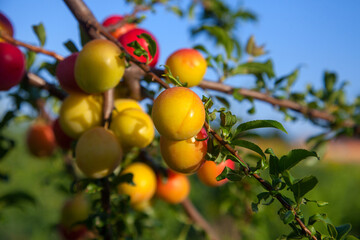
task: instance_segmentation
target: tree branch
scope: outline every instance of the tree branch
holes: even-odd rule
[[[63,0],[79,23],[85,30],[89,35],[92,39],[98,39],[103,38],[99,33],[98,29],[102,29],[102,26],[98,23],[96,19],[90,10],[82,0]],[[104,240],[109,240],[113,239],[113,235],[111,225],[108,220],[108,219],[111,214],[110,189],[109,182],[107,178],[103,178],[102,181],[101,200],[103,209],[106,214],[105,216],[103,229],[104,235]],[[103,93],[103,124],[105,128],[108,128],[109,126],[114,103],[114,91],[115,90],[111,89]]]
[[[99,38],[100,33],[107,38],[112,41],[124,51],[124,49],[118,41],[110,34],[98,23],[93,15],[82,0],[64,0],[67,5],[74,15],[78,20],[80,24],[84,26],[87,31],[88,31],[89,35],[95,38]],[[211,129],[209,125],[205,121],[204,125],[220,144],[224,145],[228,151],[238,158],[242,162],[243,162],[246,167],[242,168],[247,175],[250,171],[250,169],[246,163],[241,158],[236,151],[219,136],[215,131]],[[274,196],[279,200],[282,205],[293,212],[296,220],[305,233],[309,235],[313,240],[317,240],[316,236],[311,236],[309,229],[304,225],[294,209],[287,202],[280,194]],[[132,62],[139,66],[144,72],[152,77],[152,80],[157,82],[167,89],[171,87],[166,83],[152,71],[148,65],[132,60]],[[261,183],[264,187],[270,191],[274,190],[270,184],[264,180],[257,174],[251,174],[255,179]]]
[[[309,108],[293,101],[285,99],[279,99],[271,96],[267,94],[252,90],[243,88],[236,88],[221,83],[203,80],[198,87],[205,89],[209,89],[221,92],[228,94],[233,94],[235,90],[240,94],[245,97],[250,97],[262,101],[267,102],[275,106],[283,107],[301,113],[306,116],[310,118],[322,119],[332,123],[334,123],[336,119],[331,113],[324,111]],[[354,121],[350,120],[346,120],[341,126],[348,127],[354,127],[355,125]]]
[[[190,200],[187,198],[182,203],[181,202],[182,206],[189,217],[194,223],[198,225],[206,232],[210,239],[211,240],[220,240],[216,233],[213,229],[209,224],[198,211]]]
[[[29,72],[26,74],[29,84],[30,84],[36,87],[47,90],[48,91],[50,95],[54,96],[61,100],[63,100],[66,98],[67,94],[56,87],[55,85],[48,83],[43,79],[37,75]]]
[[[31,45],[15,39],[10,36],[4,32],[0,30],[0,37],[5,40],[5,41],[14,45],[21,46],[26,48],[31,51],[44,54],[52,57],[58,60],[58,61],[62,61],[64,58],[56,53],[52,51],[47,50],[43,48]]]

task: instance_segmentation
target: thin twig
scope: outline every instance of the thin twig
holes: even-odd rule
[[[52,118],[51,117],[48,113],[45,108],[45,103],[46,103],[44,99],[40,98],[39,97],[36,101],[36,105],[39,113],[39,117],[44,120],[47,124],[50,124],[52,122]]]
[[[67,94],[68,93],[66,93],[55,86],[55,85],[48,83],[43,79],[37,75],[33,73],[28,72],[27,75],[28,83],[36,87],[47,90],[48,91],[50,95],[54,96],[61,100],[63,100],[66,98]]]
[[[21,46],[26,48],[34,52],[41,53],[52,57],[58,60],[59,61],[61,61],[65,58],[52,51],[47,50],[41,47],[34,46],[23,42],[15,39],[9,35],[4,32],[5,31],[0,31],[0,34],[1,38],[5,40],[5,41],[14,45]]]
[[[233,94],[235,90],[236,92],[245,97],[248,97],[266,102],[267,102],[273,105],[293,110],[311,118],[322,119],[332,123],[334,123],[336,119],[331,113],[324,111],[309,108],[293,101],[285,99],[279,99],[271,96],[267,94],[263,93],[257,91],[244,88],[235,88],[231,86],[216,82],[203,80],[199,85],[200,88],[214,90],[228,94]],[[347,120],[343,122],[342,126],[347,127],[354,127],[355,123],[351,120]]]

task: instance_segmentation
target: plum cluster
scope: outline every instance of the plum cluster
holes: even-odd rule
[[[27,145],[30,153],[37,157],[51,156],[58,145],[66,152],[74,146],[76,166],[86,178],[99,179],[109,176],[119,167],[124,155],[134,148],[144,148],[153,142],[156,128],[160,134],[160,149],[162,157],[169,168],[166,173],[166,179],[143,162],[133,162],[120,171],[120,175],[131,173],[134,185],[122,183],[117,186],[118,193],[129,195],[131,205],[136,209],[142,210],[148,206],[151,199],[155,194],[164,201],[175,204],[185,201],[190,191],[190,183],[186,175],[198,172],[200,180],[211,187],[223,184],[226,180],[217,182],[216,178],[228,163],[217,164],[205,160],[207,149],[207,133],[203,126],[205,119],[205,110],[202,102],[198,95],[188,88],[199,84],[203,78],[207,67],[207,62],[196,49],[181,49],[170,55],[166,62],[167,67],[166,72],[176,78],[187,87],[175,87],[164,90],[154,101],[151,117],[145,112],[137,101],[115,96],[110,126],[106,128],[102,127],[103,111],[103,93],[114,88],[119,91],[122,86],[120,82],[125,72],[125,59],[122,50],[113,42],[103,39],[95,39],[85,44],[81,51],[71,54],[57,64],[55,75],[61,87],[68,95],[61,105],[58,118],[53,121],[38,118],[27,131]],[[138,61],[155,68],[159,57],[159,46],[154,56],[150,55],[149,44],[141,35],[145,34],[151,37],[158,46],[157,41],[151,33],[131,23],[125,23],[110,32],[121,44],[127,53]],[[0,39],[0,91],[6,91],[19,84],[25,73],[25,59],[23,53],[14,45],[4,42]],[[65,239],[75,239],[90,233],[84,225],[75,223],[84,221],[90,213],[90,206],[84,195],[77,195],[65,203],[62,212],[59,229]],[[13,36],[13,29],[9,20],[0,12],[0,32]],[[106,28],[123,20],[122,16],[115,15],[108,18],[102,23]],[[147,52],[147,56],[136,56],[132,44],[135,40]]]

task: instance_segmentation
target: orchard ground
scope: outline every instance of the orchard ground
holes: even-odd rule
[[[71,183],[63,171],[63,162],[59,153],[50,158],[39,159],[31,156],[26,149],[25,138],[28,123],[18,123],[9,126],[6,130],[6,134],[11,134],[17,142],[16,148],[7,155],[0,165],[2,171],[10,173],[10,182],[0,182],[0,195],[11,191],[22,190],[34,196],[37,202],[33,205],[23,204],[16,208],[1,209],[0,239],[7,239],[11,240],[24,239],[37,240],[60,239],[56,229],[56,225],[60,218],[61,207],[69,194],[65,191]],[[319,186],[310,193],[309,198],[329,201],[329,205],[322,208],[323,212],[326,212],[335,224],[352,222],[354,234],[360,234],[360,219],[356,213],[360,213],[360,192],[356,191],[360,183],[360,160],[344,163],[343,159],[328,156],[318,162],[307,161],[296,168],[298,176],[314,174],[319,178]],[[204,185],[199,181],[196,175],[189,176],[192,186],[190,197],[203,215],[210,221],[219,233],[224,234],[224,239],[236,239],[240,236],[234,225],[234,221],[228,213],[235,210],[233,206],[229,205],[230,200],[224,201],[217,198],[231,191],[243,191],[242,183],[227,184],[219,188],[211,188]],[[170,205],[158,199],[153,202],[155,207],[160,210],[154,218],[162,224],[154,228],[145,230],[144,239],[182,239],[177,237],[191,228],[185,216],[175,210],[181,206]],[[251,216],[252,220],[258,223],[256,231],[244,219],[244,225],[241,234],[251,236],[255,239],[271,240],[277,238],[279,232],[286,232],[290,229],[279,220],[268,221],[277,209],[279,204],[274,204],[269,207],[260,208],[260,213]],[[275,152],[288,152],[289,146],[278,138],[277,144],[273,144],[275,140],[259,142],[262,147],[266,147],[270,142]],[[199,239],[198,233],[190,231],[187,239]],[[310,204],[306,210],[312,213],[317,207]],[[237,202],[238,207],[244,208],[241,201]],[[214,201],[202,201],[213,197]],[[248,196],[255,200],[257,196]],[[258,186],[257,192],[262,188]]]

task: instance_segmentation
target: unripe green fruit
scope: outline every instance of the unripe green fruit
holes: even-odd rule
[[[120,144],[112,132],[101,127],[96,127],[89,130],[82,135],[77,143],[75,152],[76,156],[76,162],[79,168],[87,177],[92,178],[102,178],[112,173],[119,164],[122,158],[122,150]]]

